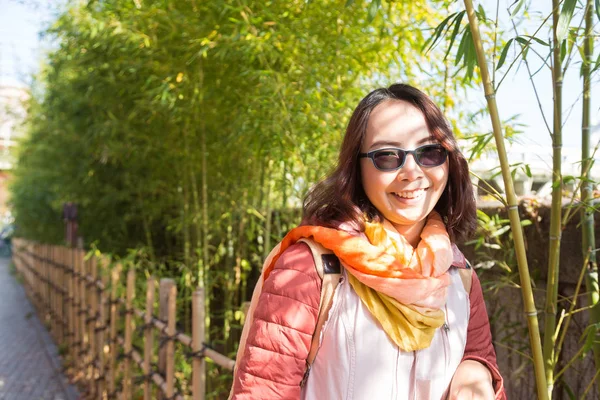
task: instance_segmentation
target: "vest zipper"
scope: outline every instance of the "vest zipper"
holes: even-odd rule
[[[445,321],[442,327],[443,331],[442,335],[444,339],[444,344],[445,364],[445,368],[447,372],[449,370],[448,369],[450,361],[450,344],[448,332],[450,331],[450,327],[448,323],[448,307],[446,303],[445,308]]]

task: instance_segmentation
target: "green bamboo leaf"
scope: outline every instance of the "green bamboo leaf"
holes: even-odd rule
[[[566,58],[567,50],[567,43],[568,42],[564,41],[561,43],[560,56],[561,63],[564,62],[565,56]]]
[[[595,0],[595,8],[596,14],[599,20],[600,20],[600,0]]]
[[[525,46],[529,46],[530,42],[526,39],[524,37],[518,36],[514,39],[516,40],[520,43]]]
[[[368,22],[372,22],[376,16],[381,5],[381,0],[372,0],[368,8]]]
[[[356,0],[347,0],[345,6],[345,7],[349,7],[354,4],[354,1]]]
[[[467,82],[471,81],[474,75],[474,70],[477,63],[477,55],[474,42],[470,28],[467,33],[468,33],[467,43],[465,51],[465,63],[467,68],[467,72],[462,82]]]
[[[484,21],[487,20],[487,19],[484,8],[483,7],[480,3],[478,6],[478,10],[477,14],[480,19]]]
[[[454,28],[451,36],[449,45],[444,57],[445,61],[452,47],[459,32],[462,20],[466,12],[466,10],[461,12],[456,16],[454,23]]]
[[[512,39],[509,39],[502,51],[497,65],[496,70],[500,69],[504,63],[511,44],[514,39],[510,38]]]
[[[523,37],[530,39],[537,42],[538,43],[545,46],[549,47],[549,43],[546,42],[534,36],[527,35],[523,35]]]
[[[445,19],[436,27],[432,36],[426,40],[425,44],[423,45],[423,49],[427,48],[426,52],[427,52],[433,48],[437,42],[449,21],[456,16],[457,16],[458,13],[453,13]]]
[[[571,387],[565,382],[563,382],[565,390],[567,393],[569,397],[569,400],[577,400],[577,398]]]
[[[577,0],[565,0],[559,17],[556,35],[559,42],[563,41],[567,35],[569,26],[574,13],[575,7],[577,3]]]
[[[455,62],[455,66],[459,65],[466,51],[468,36],[469,29],[467,24],[467,28],[462,32],[464,32],[460,42],[459,45],[456,56]]]
[[[587,327],[584,331],[582,335],[583,337],[585,334],[585,341],[582,353],[582,357],[585,357],[586,353],[590,351],[595,342],[596,337],[597,333],[600,329],[600,323],[595,323],[597,324],[592,324]]]
[[[511,17],[514,17],[521,9],[525,3],[525,0],[516,0],[511,6],[517,3],[518,3],[514,10],[511,13]]]
[[[500,236],[510,230],[511,226],[509,225],[507,225],[503,227],[494,232],[489,236],[491,237],[495,237]]]
[[[600,53],[591,72],[592,73],[599,69],[600,67]]]

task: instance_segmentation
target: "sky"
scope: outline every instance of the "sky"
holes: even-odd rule
[[[0,0],[0,85],[26,85],[31,79],[31,75],[37,70],[45,50],[49,48],[49,42],[40,37],[39,32],[52,20],[51,5],[63,0]],[[504,80],[497,93],[498,106],[501,117],[505,119],[518,114],[520,122],[526,125],[519,141],[524,146],[539,149],[550,149],[551,140],[540,111],[525,66],[521,64],[519,68],[513,67]],[[582,82],[576,65],[565,78],[563,89],[564,98],[563,107],[565,117],[563,139],[564,146],[579,149],[581,142],[581,102]],[[552,126],[552,93],[550,72],[545,68],[534,77],[548,123]],[[540,19],[550,12],[550,1],[535,1],[535,8],[541,11],[539,15],[532,15],[531,21],[519,26],[519,33],[533,33],[539,24]],[[499,0],[500,8],[499,17],[501,26],[510,30],[510,21],[506,7],[515,0]],[[592,125],[600,125],[600,102],[597,96],[592,96]],[[484,0],[475,4],[482,3],[490,19],[495,15],[496,0]],[[463,100],[484,105],[483,91],[478,89]],[[596,74],[592,92],[600,95],[600,74]],[[537,70],[540,63],[534,56],[530,56],[532,70]],[[600,133],[596,128],[597,136],[600,140]],[[481,128],[489,130],[489,125]],[[456,6],[462,6],[459,1]]]

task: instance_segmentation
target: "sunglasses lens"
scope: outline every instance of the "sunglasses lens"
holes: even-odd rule
[[[391,150],[383,150],[375,152],[373,156],[373,160],[376,167],[381,170],[391,170],[398,169],[400,165],[402,165],[406,156],[404,152]]]
[[[419,163],[424,166],[438,166],[442,164],[446,161],[447,154],[446,149],[441,146],[437,145],[433,145],[431,146],[423,146],[417,150],[417,158]]]

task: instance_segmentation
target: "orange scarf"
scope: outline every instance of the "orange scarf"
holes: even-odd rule
[[[432,210],[421,234],[421,240],[415,250],[389,223],[383,224],[366,223],[365,233],[366,239],[341,230],[317,226],[301,226],[292,230],[285,236],[264,272],[264,280],[268,277],[280,255],[291,245],[303,238],[311,238],[333,252],[338,257],[348,273],[349,282],[361,300],[381,325],[388,336],[404,351],[413,351],[429,347],[435,332],[444,322],[444,313],[442,309],[446,301],[446,295],[450,280],[448,272],[453,259],[451,244],[444,224],[439,214]],[[388,234],[387,228],[392,234]]]

